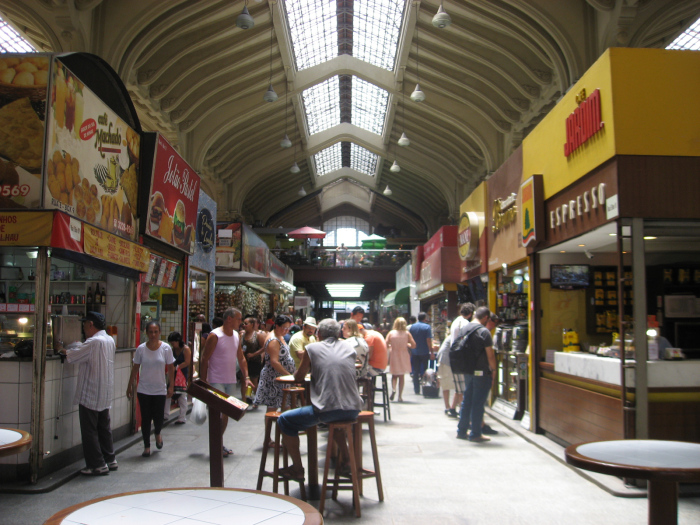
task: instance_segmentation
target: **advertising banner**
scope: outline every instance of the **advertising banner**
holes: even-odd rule
[[[0,213],[0,246],[50,246],[52,224],[53,220],[53,212],[4,212]]]
[[[143,272],[147,271],[149,267],[150,253],[147,249],[140,245],[129,241],[108,233],[88,224],[83,224],[84,252],[88,255]]]
[[[42,182],[41,173],[45,132],[45,111],[47,100],[47,86],[50,75],[51,56],[43,54],[9,54],[3,53],[0,59],[0,209],[29,208],[41,208]]]
[[[217,225],[216,251],[216,268],[232,270],[241,270],[242,238],[242,223],[233,223],[219,228]]]
[[[199,196],[197,221],[196,225],[195,234],[196,241],[194,254],[190,258],[190,265],[204,271],[214,272],[216,264],[215,256],[216,234],[216,222],[217,206],[215,201],[206,193],[200,189]]]
[[[47,143],[45,165],[47,189],[44,193],[44,207],[58,209],[81,220],[127,239],[135,240],[137,233],[134,226],[138,192],[140,141],[139,135],[120,118],[58,59],[54,58],[52,72],[52,95],[47,117]]]
[[[173,289],[177,286],[178,279],[181,266],[179,262],[172,261],[151,253],[148,268],[142,282],[146,284]]]
[[[242,270],[251,273],[265,277],[269,276],[269,256],[268,258],[269,249],[266,243],[255,234],[252,229],[243,224],[244,235],[243,236],[242,261]]]
[[[195,231],[197,222],[200,178],[197,174],[162,136],[158,133],[155,145],[156,150],[154,156],[150,195],[145,232],[148,235],[173,246],[189,254],[193,254],[196,240]]]

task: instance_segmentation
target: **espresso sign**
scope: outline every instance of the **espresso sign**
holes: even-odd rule
[[[146,234],[173,246],[189,254],[194,252],[200,182],[200,178],[197,174],[162,136],[158,133],[155,148],[150,197],[145,230]]]

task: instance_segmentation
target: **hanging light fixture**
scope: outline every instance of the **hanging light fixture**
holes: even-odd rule
[[[399,146],[406,147],[410,146],[410,141],[407,136],[405,132],[405,92],[402,85],[402,112],[403,128],[403,132],[397,143]]]
[[[442,29],[450,25],[452,21],[450,15],[444,10],[442,1],[437,12],[432,19],[432,24],[437,28]]]
[[[303,197],[307,195],[307,193],[304,188],[303,186],[302,186],[298,193],[299,196]]]
[[[398,141],[398,145],[403,147],[407,147],[410,145],[410,141],[406,135],[403,131],[402,135]]]
[[[245,2],[244,8],[240,15],[236,18],[236,26],[244,30],[251,29],[254,25],[254,19],[250,14],[247,7],[247,0]]]
[[[392,191],[389,187],[388,184],[383,192],[383,194],[386,196],[388,196],[392,195],[393,192]]]
[[[278,98],[278,97],[272,85],[272,71],[273,49],[273,40],[274,32],[273,13],[274,3],[271,3],[270,7],[271,11],[271,23],[270,46],[270,68],[269,85],[268,89],[264,95],[263,100],[267,102],[275,102]]]
[[[395,160],[390,168],[390,171],[394,173],[397,173],[401,171],[401,169],[397,161],[398,160]]]
[[[285,78],[285,134],[283,139],[281,140],[280,145],[283,148],[290,148],[292,145],[292,143],[288,136],[287,132],[288,122],[288,86]]]
[[[421,102],[425,100],[425,94],[421,91],[420,87],[419,68],[419,52],[418,29],[418,17],[416,20],[416,30],[415,34],[416,44],[416,69],[417,83],[415,88],[410,97],[414,102]]]
[[[300,172],[301,171],[296,161],[297,145],[296,141],[294,144],[294,162],[292,166],[290,167],[290,171],[292,174],[296,174]],[[296,130],[296,114],[295,116],[294,126]],[[285,123],[285,127],[286,129],[286,125]]]
[[[300,172],[301,171],[296,161],[295,161],[291,167],[290,170],[291,173],[296,174]]]

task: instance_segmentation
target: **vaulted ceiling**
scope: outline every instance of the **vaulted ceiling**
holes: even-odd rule
[[[442,30],[430,23],[440,4],[439,0],[406,1],[393,70],[381,69],[346,53],[299,72],[296,67],[285,0],[2,0],[0,12],[39,49],[53,52],[82,51],[98,54],[112,65],[126,84],[145,129],[163,133],[203,177],[203,189],[217,200],[220,219],[241,219],[270,226],[318,225],[337,215],[353,215],[397,228],[405,236],[426,236],[457,219],[460,204],[482,180],[499,167],[533,127],[606,48],[611,46],[664,47],[700,15],[700,0],[446,0],[443,4],[453,23]],[[301,92],[336,75],[352,75],[389,92],[388,112],[380,136],[345,121],[310,135]],[[319,177],[312,156],[339,142],[353,143],[379,156],[375,172],[369,175],[344,167]],[[324,2],[351,18],[354,7],[371,0],[308,0],[308,5]],[[247,31],[236,26],[236,19],[246,4],[255,22]],[[408,98],[418,80],[427,99],[418,104]],[[262,98],[270,82],[280,98],[268,104]],[[399,148],[396,144],[403,131],[411,138],[410,148]],[[279,140],[287,133],[295,148],[281,149]],[[401,172],[389,171],[394,159],[399,161]],[[299,174],[289,172],[294,160],[300,166]],[[383,194],[388,184],[392,195]]]

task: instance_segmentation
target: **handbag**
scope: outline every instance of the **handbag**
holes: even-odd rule
[[[186,391],[187,387],[187,381],[181,369],[178,368],[176,372],[174,386],[174,391],[182,393]]]

